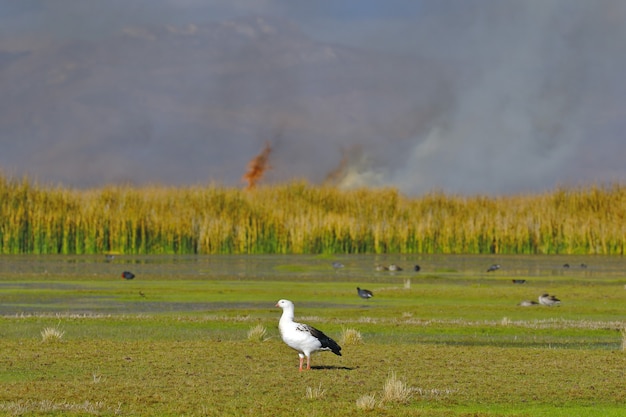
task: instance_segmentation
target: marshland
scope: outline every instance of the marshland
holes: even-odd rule
[[[299,183],[243,190],[213,186],[184,188],[112,186],[90,190],[76,190],[5,178],[1,188],[0,325],[0,415],[116,415],[177,416],[258,415],[565,416],[621,416],[626,391],[625,270],[623,243],[624,188],[619,185],[564,189],[538,195],[500,197],[428,195],[411,199],[392,189],[345,191]],[[277,329],[280,310],[273,305],[282,297],[296,304],[296,319],[319,328],[343,345],[341,358],[324,351],[313,356],[313,370],[299,373],[297,354],[281,342]],[[522,300],[535,300],[545,292],[561,299],[559,306],[519,306]],[[373,298],[365,300],[358,296],[356,286],[373,291]],[[375,265],[401,265],[402,271],[377,271]],[[121,279],[122,271],[133,271],[134,280]],[[502,267],[487,273],[493,263]]]

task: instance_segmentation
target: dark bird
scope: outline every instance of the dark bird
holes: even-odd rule
[[[135,274],[132,274],[134,273],[128,271],[124,271],[121,276],[122,278],[127,280],[131,280],[135,278]]]
[[[566,262],[563,266],[563,268],[570,268],[570,265],[567,263]]]
[[[545,293],[538,297],[539,303],[539,304],[547,306],[552,306],[560,304],[561,301],[553,295],[550,295],[546,293]]]
[[[581,263],[580,266],[582,268],[587,268],[587,265],[583,263]]]
[[[422,269],[421,268],[420,266],[416,264],[414,267],[414,271],[417,272],[418,272]]]
[[[373,297],[373,293],[370,291],[366,289],[362,289],[359,287],[357,287],[357,291],[359,296],[364,299],[368,299],[372,297]]]
[[[294,303],[288,300],[282,299],[277,302],[276,307],[282,308],[283,312],[279,322],[279,330],[283,341],[290,347],[298,352],[299,358],[299,370],[303,371],[303,361],[306,356],[307,364],[306,370],[310,370],[310,358],[311,354],[318,351],[329,350],[341,357],[341,347],[332,339],[319,330],[311,326],[294,321]]]
[[[492,272],[497,270],[501,268],[502,267],[498,264],[492,264],[487,270],[487,272]]]
[[[512,280],[513,284],[522,284],[526,283],[526,280],[524,279],[514,279]]]

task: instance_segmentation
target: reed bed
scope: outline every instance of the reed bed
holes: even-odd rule
[[[0,176],[0,254],[73,254],[123,253],[130,254],[335,254],[339,253],[540,254],[623,254],[626,235],[626,187],[619,184],[564,188],[538,194],[490,197],[449,195],[437,192],[410,198],[393,188],[342,190],[331,186],[314,186],[302,181],[247,190],[213,185],[181,187],[152,186],[140,187],[114,185],[84,190],[39,185],[26,179],[16,179]]]

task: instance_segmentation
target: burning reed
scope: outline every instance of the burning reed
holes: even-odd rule
[[[268,141],[261,153],[254,157],[248,164],[248,168],[247,172],[243,175],[242,180],[248,184],[246,189],[251,189],[255,188],[256,184],[262,179],[266,171],[270,168],[269,163],[269,157],[271,153],[272,149],[270,144]]]
[[[29,182],[0,177],[0,254],[20,253],[89,254],[110,252],[143,254],[154,253],[238,253],[407,253],[598,254],[623,254],[626,235],[626,188],[620,185],[555,190],[544,194],[500,197],[471,196],[465,197],[435,193],[409,199],[392,188],[343,190],[330,186],[312,186],[304,182],[258,187],[253,194],[240,189],[214,186],[177,188],[152,186],[148,187],[112,186],[82,191],[58,187],[44,187]]]

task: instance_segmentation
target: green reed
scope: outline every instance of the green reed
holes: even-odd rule
[[[142,187],[113,186],[84,190],[39,185],[24,179],[14,179],[0,176],[0,253],[83,254],[107,253],[251,253],[401,253],[604,254],[623,254],[626,235],[626,188],[619,184],[558,189],[540,194],[490,197],[449,195],[437,192],[409,198],[392,188],[343,190],[329,186],[314,186],[301,181],[246,190],[213,185],[181,187],[151,186]]]

